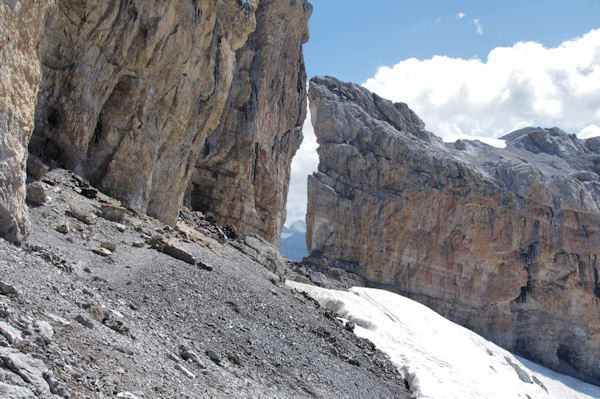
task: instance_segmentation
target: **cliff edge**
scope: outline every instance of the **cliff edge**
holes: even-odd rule
[[[425,129],[424,123],[404,104],[394,104],[356,85],[343,83],[331,78],[313,78],[309,92],[312,120],[319,144],[320,163],[318,171],[308,178],[307,245],[312,258],[307,261],[345,270],[361,277],[366,285],[388,289],[410,297],[507,348],[546,365],[600,383],[600,283],[598,277],[598,259],[600,215],[600,139],[580,140],[557,129],[526,128],[505,136],[506,149],[495,148],[477,141],[460,141],[447,145]]]

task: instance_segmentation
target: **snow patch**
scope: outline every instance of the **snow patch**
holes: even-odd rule
[[[355,333],[373,342],[379,349],[388,354],[408,382],[413,393],[420,399],[481,399],[529,398],[533,399],[600,398],[600,387],[554,372],[534,363],[516,356],[467,329],[449,321],[427,307],[407,298],[382,290],[363,288],[353,288],[348,291],[329,290],[309,285],[288,281],[289,286],[312,296],[323,306],[334,308],[339,317],[356,323]]]

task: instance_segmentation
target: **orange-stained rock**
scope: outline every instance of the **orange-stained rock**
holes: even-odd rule
[[[320,170],[308,178],[307,245],[312,258],[324,257],[331,266],[343,268],[362,277],[368,285],[387,289],[406,295],[431,307],[443,315],[508,348],[551,367],[600,383],[600,290],[598,256],[600,252],[600,178],[597,173],[600,162],[600,139],[580,140],[557,129],[526,128],[505,136],[507,147],[501,150],[472,140],[446,144],[424,129],[424,125],[405,104],[393,104],[356,85],[342,83],[332,78],[316,78],[311,81],[309,96],[313,123],[319,144]]]

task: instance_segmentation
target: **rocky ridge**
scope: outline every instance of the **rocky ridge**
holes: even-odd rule
[[[506,135],[506,149],[494,148],[477,141],[463,141],[447,144],[425,130],[423,122],[404,104],[393,104],[356,85],[343,83],[331,78],[316,78],[311,81],[309,94],[313,123],[319,144],[320,170],[309,177],[307,242],[311,257],[304,263],[320,271],[339,276],[348,282],[389,289],[424,303],[448,318],[471,329],[505,347],[548,366],[599,383],[600,335],[600,285],[597,260],[600,243],[599,139],[580,140],[557,129],[528,128]]]
[[[37,182],[47,196],[42,205],[29,205],[33,230],[28,245],[19,248],[0,239],[0,396],[8,398],[106,397],[127,398],[261,398],[342,397],[401,398],[410,396],[398,371],[370,342],[358,338],[334,314],[319,307],[308,295],[287,288],[283,282],[288,270],[276,247],[256,237],[235,234],[235,229],[216,225],[213,216],[184,208],[173,228],[155,219],[121,207],[116,200],[92,188],[84,178],[62,169],[52,169]]]

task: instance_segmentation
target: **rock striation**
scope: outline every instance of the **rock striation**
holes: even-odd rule
[[[33,132],[36,97],[40,76],[37,49],[42,36],[45,13],[49,3],[47,0],[35,1],[29,0],[0,1],[0,236],[14,243],[21,243],[30,230],[25,201],[26,192],[25,185],[25,171],[27,156],[27,145]]]
[[[89,179],[91,184],[116,197],[126,206],[171,224],[175,222],[197,157],[207,136],[219,123],[236,67],[235,51],[243,46],[256,25],[255,12],[257,1],[226,0],[150,2],[139,0],[114,2],[57,0],[47,17],[41,49],[42,76],[35,115],[35,130],[30,145],[32,152],[54,160]]]
[[[600,138],[580,140],[557,129],[526,128],[505,136],[506,149],[494,148],[477,141],[463,141],[447,144],[425,130],[424,123],[403,103],[394,104],[356,85],[343,83],[331,78],[316,78],[311,81],[309,95],[312,119],[319,144],[319,170],[308,179],[307,245],[312,257],[306,261],[342,269],[360,276],[367,285],[388,289],[406,295],[431,307],[443,315],[510,349],[553,368],[600,383],[600,288],[598,259],[600,244]]]
[[[188,204],[195,209],[213,212],[221,224],[232,224],[244,232],[258,235],[272,243],[277,243],[285,220],[285,205],[288,189],[291,161],[302,140],[301,131],[306,112],[306,79],[302,48],[302,44],[308,40],[308,21],[313,7],[306,1],[261,0],[256,13],[257,27],[243,47],[236,52],[236,69],[226,106],[217,129],[210,134],[197,160],[187,198]]]

